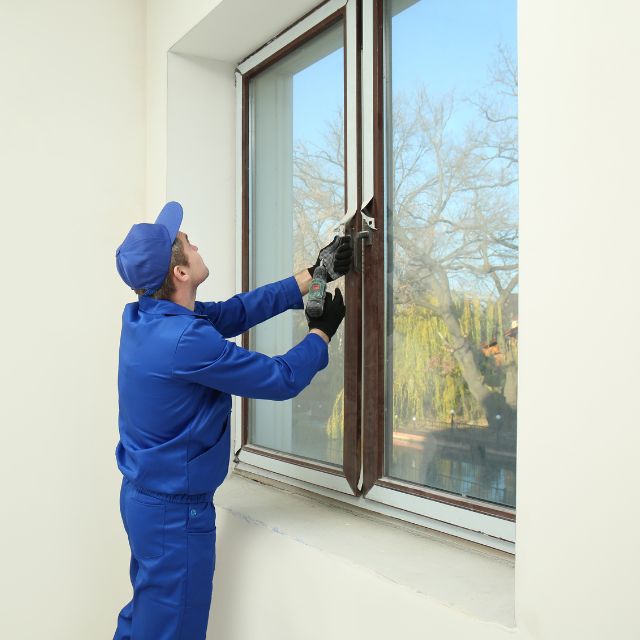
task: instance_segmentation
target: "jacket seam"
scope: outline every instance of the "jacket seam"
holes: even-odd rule
[[[230,344],[235,344],[225,338],[220,333],[213,325],[211,325],[214,330],[222,339],[225,344],[221,352],[218,357],[209,364],[210,366],[216,363],[221,359],[228,348]],[[180,335],[175,348],[172,360],[172,366],[171,377],[174,378],[176,377],[174,372],[175,366],[175,356],[177,352],[178,347],[186,329],[190,327],[192,323],[184,328]],[[200,385],[205,387],[208,385]],[[196,382],[195,382],[195,384],[201,384]]]
[[[181,332],[176,343],[172,357],[172,362],[171,377],[175,379],[174,369],[175,371],[175,356],[180,343],[185,332],[193,323],[193,316],[190,321],[185,326]]]
[[[185,454],[184,453],[185,462],[184,462],[186,474],[187,489],[186,493],[190,494],[190,478],[188,460],[189,462],[189,454],[192,431],[192,424],[190,424],[188,430]],[[190,321],[186,323],[176,343],[172,357],[172,362],[171,375],[172,379],[175,379],[174,369],[175,371],[175,357],[179,345],[185,332],[193,323],[193,316]]]

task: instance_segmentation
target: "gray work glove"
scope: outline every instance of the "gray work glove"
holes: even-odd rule
[[[353,257],[353,249],[351,236],[338,236],[336,235],[331,243],[321,249],[319,253],[315,264],[307,269],[313,279],[315,269],[322,263],[326,268],[328,275],[327,283],[333,281],[349,272]]]

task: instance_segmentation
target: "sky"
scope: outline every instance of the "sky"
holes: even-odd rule
[[[340,48],[296,74],[293,79],[294,123],[294,140],[304,139],[319,142],[325,129],[325,123],[332,120],[343,106],[344,100],[343,86],[344,80],[344,50]],[[343,33],[342,24],[337,27]]]
[[[454,137],[461,136],[469,124],[479,117],[476,107],[462,98],[474,98],[483,90],[490,95],[487,86],[490,80],[490,69],[498,54],[497,48],[500,44],[515,57],[517,48],[516,37],[517,29],[516,0],[420,0],[393,15],[395,7],[407,5],[406,0],[391,0],[391,62],[390,69],[393,94],[406,93],[410,96],[418,86],[423,86],[433,99],[453,93],[456,110],[447,125],[447,132]],[[311,146],[321,146],[327,121],[332,119],[343,106],[343,50],[341,47],[295,74],[293,82],[294,118],[294,141],[302,141]],[[339,26],[326,36],[338,45],[343,39],[335,33]],[[517,195],[517,184],[512,189]]]
[[[392,72],[394,89],[407,89],[417,82],[424,82],[431,90],[440,93],[455,89],[465,92],[481,88],[485,80],[487,68],[493,58],[496,45],[501,42],[515,52],[516,16],[516,0],[422,0],[392,18],[393,49]]]
[[[410,91],[418,84],[424,84],[432,95],[444,94],[453,90],[458,95],[471,95],[482,89],[487,80],[487,69],[495,55],[497,44],[501,43],[515,53],[516,49],[516,0],[421,0],[392,17],[393,51],[391,68],[394,91]],[[294,138],[318,144],[321,140],[325,122],[343,106],[343,52],[340,48],[294,76]],[[472,115],[469,107],[462,107],[456,124],[461,126]]]

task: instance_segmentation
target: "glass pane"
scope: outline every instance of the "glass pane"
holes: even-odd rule
[[[518,334],[518,182],[516,22],[516,0],[392,0],[386,4],[387,59],[386,64],[386,267],[387,404],[385,474],[439,490],[515,507]]]
[[[331,240],[330,229],[344,214],[344,77],[343,26],[340,22],[252,79],[250,89],[252,112],[251,220],[253,287],[283,278],[313,264],[319,250]],[[259,400],[250,401],[249,441],[258,445],[342,466],[343,430],[343,360],[344,330],[342,325],[329,344],[329,364],[302,393],[290,401],[278,402]],[[309,332],[303,310],[287,312],[260,325],[252,331],[252,349],[271,355],[283,354]],[[334,291],[337,283],[331,283],[327,289]]]

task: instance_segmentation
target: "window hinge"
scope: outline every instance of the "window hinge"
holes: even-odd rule
[[[375,219],[369,214],[371,211],[373,203],[373,197],[367,201],[362,204],[361,209],[361,215],[363,220],[366,224],[369,229],[376,230]]]

